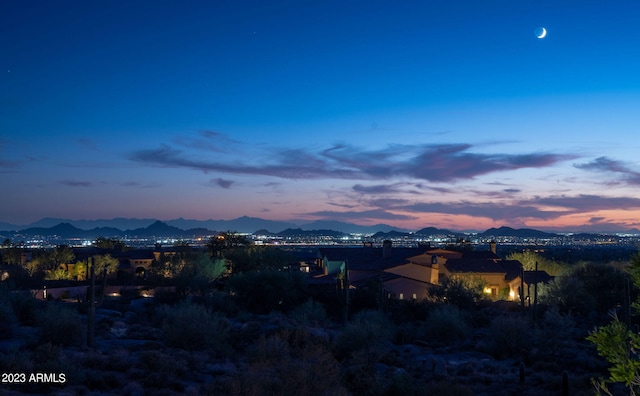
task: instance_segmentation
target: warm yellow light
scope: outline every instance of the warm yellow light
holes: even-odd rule
[[[487,294],[491,294],[491,288],[487,287],[485,288],[484,289],[484,293]]]

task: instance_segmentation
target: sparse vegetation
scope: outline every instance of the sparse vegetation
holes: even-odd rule
[[[564,370],[573,395],[585,395],[593,393],[592,379],[603,393],[617,394],[622,388],[636,386],[638,362],[633,350],[640,347],[623,319],[606,325],[606,311],[611,308],[623,312],[624,297],[635,296],[636,280],[632,275],[629,293],[625,294],[627,273],[612,265],[589,263],[577,264],[549,285],[537,307],[506,301],[493,302],[483,297],[482,284],[453,279],[430,291],[428,300],[380,302],[375,286],[352,302],[349,319],[343,323],[344,294],[310,296],[300,275],[271,265],[254,271],[247,262],[242,273],[227,273],[229,260],[222,256],[234,249],[235,260],[255,254],[246,245],[220,246],[211,254],[194,252],[188,247],[172,262],[180,268],[162,281],[164,289],[123,287],[118,289],[119,297],[107,296],[96,312],[96,349],[86,349],[84,317],[77,312],[86,312],[86,301],[36,301],[30,293],[10,290],[6,281],[0,293],[0,340],[0,367],[3,371],[64,372],[69,380],[63,385],[9,386],[15,392],[47,393],[63,387],[65,392],[80,394],[119,392],[125,394],[280,395],[284,394],[389,395],[447,394],[452,395],[493,394],[527,394],[533,396],[560,393]],[[520,380],[520,367],[524,367],[524,380]],[[590,344],[596,344],[601,358]]]
[[[164,318],[161,327],[162,337],[168,346],[190,350],[206,349],[218,345],[221,351],[227,343],[229,338],[230,325],[227,319],[217,314],[211,314],[204,306],[187,302],[183,302],[177,305],[162,307],[161,316]]]
[[[73,309],[73,308],[62,303],[52,302],[37,314],[37,322],[39,330],[39,335],[41,343],[50,343],[54,345],[65,346],[76,346],[84,344],[85,333],[80,316]]]

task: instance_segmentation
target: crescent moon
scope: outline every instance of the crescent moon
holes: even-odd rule
[[[541,39],[545,37],[547,33],[546,29],[543,27],[537,28],[535,34],[538,39]]]

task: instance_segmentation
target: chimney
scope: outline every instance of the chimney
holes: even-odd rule
[[[431,285],[432,284],[439,284],[439,265],[437,262],[437,258],[435,263],[432,262],[432,264],[430,270],[430,276],[429,276]]]
[[[489,244],[489,248],[492,253],[497,255],[497,248],[496,243],[493,239]]]
[[[392,241],[390,240],[384,240],[383,243],[383,258],[387,259],[392,257]]]

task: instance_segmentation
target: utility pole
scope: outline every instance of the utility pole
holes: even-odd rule
[[[344,304],[345,302],[344,311],[344,321],[345,325],[348,321],[349,315],[350,294],[350,290],[349,273],[348,262],[349,261],[345,260],[345,266],[344,271],[345,271],[343,280],[344,294],[345,292],[344,298],[345,296]]]
[[[534,302],[533,317],[534,325],[537,319],[537,308],[538,288],[538,261],[536,261],[535,264],[534,288]]]
[[[520,290],[521,310],[523,313],[524,311],[525,305],[524,286],[524,268],[525,267],[521,266],[521,272],[520,276],[521,280]]]
[[[90,279],[88,309],[87,341],[87,345],[90,349],[94,347],[95,323],[95,261],[94,257],[91,257]]]

